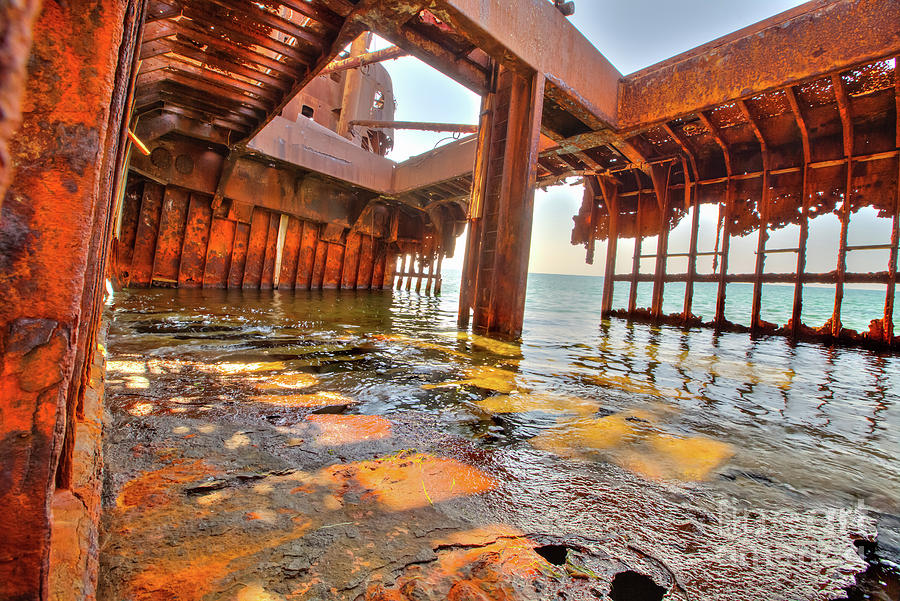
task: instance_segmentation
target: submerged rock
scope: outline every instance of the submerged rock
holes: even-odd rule
[[[587,457],[593,452],[598,452],[604,457],[631,471],[649,479],[667,480],[698,481],[707,479],[711,473],[726,462],[733,454],[733,448],[726,443],[702,436],[690,436],[680,437],[664,433],[656,423],[658,418],[653,412],[634,410],[597,418],[584,418],[565,422],[531,440],[533,447],[569,457]]]

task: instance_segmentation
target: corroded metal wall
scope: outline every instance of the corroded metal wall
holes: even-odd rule
[[[116,246],[115,274],[119,285],[137,287],[159,286],[163,287],[300,290],[337,288],[356,289],[391,289],[398,249],[386,239],[362,230],[304,220],[288,214],[234,202],[212,209],[212,196],[137,178],[128,185],[122,209],[122,219]]]
[[[93,595],[98,547],[96,526],[100,511],[100,441],[89,393],[102,304],[104,264],[111,233],[111,211],[117,167],[122,159],[122,122],[126,107],[134,53],[143,16],[143,3],[135,0],[76,0],[64,3],[46,2],[34,26],[30,56],[24,46],[11,49],[30,66],[24,89],[16,89],[16,79],[3,81],[3,97],[21,94],[22,124],[9,143],[9,163],[0,151],[0,162],[11,171],[0,217],[0,411],[0,508],[0,597],[7,599],[47,599],[53,594],[49,572],[63,573],[66,569],[78,579],[63,586],[65,598],[80,599]],[[13,27],[25,31],[31,22],[27,11],[13,16]],[[51,556],[51,541],[69,552]]]

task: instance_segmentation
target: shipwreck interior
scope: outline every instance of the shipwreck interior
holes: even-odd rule
[[[128,453],[151,452],[168,463],[139,487],[109,474],[127,455],[117,436],[133,427],[127,419],[161,414],[136,402],[124,358],[107,372],[109,327],[140,335],[135,324],[111,325],[105,303],[110,290],[140,290],[162,303],[176,294],[284,294],[331,290],[388,298],[391,290],[441,295],[444,263],[467,231],[456,321],[460,335],[514,363],[523,328],[535,189],[581,179],[585,195],[567,244],[583,245],[592,264],[598,242],[606,241],[602,318],[671,325],[896,351],[895,310],[900,225],[900,4],[895,0],[815,0],[630,75],[622,75],[568,20],[573,3],[542,0],[20,0],[0,8],[0,310],[0,599],[301,599],[543,599],[538,581],[559,569],[574,598],[673,599],[727,598],[767,568],[724,577],[710,597],[683,548],[664,557],[618,541],[632,563],[568,542],[505,527],[458,527],[444,537],[408,526],[439,503],[495,489],[497,481],[464,461],[390,449],[396,464],[364,464],[372,455],[361,451],[353,467],[303,479],[274,461],[257,459],[227,476],[198,454],[250,448],[248,429],[221,429],[222,441],[172,460],[164,440],[128,439]],[[263,536],[236,535],[225,522],[193,531],[190,545],[165,556],[165,521],[187,519],[171,505],[174,488],[230,511],[228,503],[255,505],[254,485],[305,492],[333,485],[345,493],[352,483],[372,483],[378,503],[395,512],[346,537],[379,537],[399,547],[431,535],[434,547],[371,582],[356,573],[375,574],[381,555],[334,556],[331,574],[301,570],[332,542],[327,531],[298,519]],[[382,62],[413,56],[482,97],[479,124],[397,122],[391,78]],[[249,580],[215,589],[227,570],[263,571],[251,558],[267,549],[299,544],[278,569],[309,586],[277,594]],[[837,263],[828,271],[807,270],[809,223],[823,214],[838,217]],[[849,574],[827,561],[819,576],[772,570],[773,590],[821,590],[809,599],[831,599]],[[845,286],[876,284],[885,296],[866,332],[841,324]],[[460,138],[399,163],[387,158],[397,130],[453,131]],[[166,375],[177,365],[213,391],[224,369],[165,355],[148,351],[167,397],[179,397]],[[442,569],[466,564],[465,550],[486,548],[503,559],[501,568],[473,568],[464,582],[407,569],[440,558]],[[602,427],[659,447],[676,443],[634,425],[656,423],[654,411],[608,414]],[[368,446],[389,436],[382,418],[346,422],[326,411],[311,418],[325,433],[354,431]],[[833,315],[824,325],[803,324],[804,284],[824,284],[834,289]],[[793,285],[792,317],[786,324],[764,321],[764,283]],[[889,239],[853,243],[847,233],[861,209],[891,222]],[[748,326],[726,320],[729,283],[753,284]],[[730,242],[749,235],[756,240],[755,269],[748,274],[729,269]],[[503,395],[515,391],[511,363],[464,379]],[[254,396],[269,384],[297,390],[307,385],[257,366],[241,390]],[[677,474],[699,481],[727,454],[723,447],[690,439],[707,462]],[[715,315],[705,320],[692,311],[695,283],[716,284]],[[346,511],[329,528],[357,519],[336,491],[308,501],[317,511]],[[251,511],[253,524],[272,524],[302,510],[288,501]],[[888,261],[877,272],[848,270],[848,254],[883,251]],[[663,311],[666,284],[684,283],[683,307],[675,314]],[[340,398],[314,391],[297,408],[347,407]],[[363,344],[346,346],[345,359],[395,339],[373,330]],[[670,251],[668,234],[682,223],[690,224],[689,249]],[[616,269],[619,242],[634,239],[630,272]],[[127,566],[122,552],[167,567],[151,574]],[[797,257],[791,272],[767,272],[767,256]],[[798,229],[797,245],[767,244],[771,235],[790,226]],[[397,423],[393,428],[436,441],[445,431]],[[127,411],[110,422],[107,384]],[[650,307],[637,306],[640,283],[653,283]],[[115,520],[135,506],[150,517],[125,524]],[[404,480],[414,471],[430,474],[433,489]],[[714,231],[701,231],[701,209],[715,211]],[[622,497],[643,504],[639,484],[621,489]],[[176,434],[203,435],[187,422],[172,422]],[[690,530],[673,514],[660,531]],[[255,344],[279,349],[277,335],[265,333]],[[435,597],[416,596],[415,583],[426,581]],[[614,305],[616,286],[629,290],[625,305]],[[372,51],[373,33],[394,45]],[[432,353],[434,343],[401,342]],[[121,537],[102,538],[102,521]],[[520,580],[538,588],[510,593]],[[105,463],[104,445],[120,445]],[[647,506],[671,500],[664,491]]]

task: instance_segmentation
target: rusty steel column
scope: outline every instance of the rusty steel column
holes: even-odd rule
[[[4,2],[0,7],[0,209],[2,209],[3,200],[13,170],[12,159],[8,145],[21,123],[21,105],[26,87],[26,66],[32,42],[32,29],[42,4],[41,0],[26,0],[22,2]]]
[[[900,241],[900,156],[898,156],[898,180],[892,220],[891,243],[888,269],[889,275],[887,284],[883,322],[883,335],[886,343],[893,344],[893,313],[897,274],[898,252],[898,241]]]
[[[341,105],[341,112],[337,129],[337,133],[347,138],[352,139],[350,123],[356,116],[361,100],[362,73],[358,70],[345,71],[343,95]],[[350,58],[358,57],[367,54],[371,33],[366,32],[357,37],[351,45]]]
[[[699,215],[700,211],[699,198],[696,188],[692,187],[692,194],[693,198],[687,202],[693,204],[693,211],[691,225],[691,231],[689,243],[687,277],[685,287],[685,292],[683,310],[683,322],[687,326],[692,317],[692,301],[694,285],[694,281],[696,274],[696,267],[699,226]]]
[[[809,216],[809,183],[811,156],[811,150],[808,129],[793,87],[788,87],[785,92],[801,134],[801,139],[803,150],[803,168],[801,192],[802,196],[801,202],[802,212],[798,244],[798,251],[791,322],[791,337],[797,339],[800,333],[802,310],[803,282],[806,265],[806,252],[808,240]]]
[[[628,316],[632,316],[636,309],[638,278],[643,238],[642,229],[641,191],[638,190],[636,205],[636,219],[635,242],[630,283],[628,307]]]
[[[600,188],[607,208],[608,216],[608,239],[603,291],[601,305],[601,317],[608,316],[612,308],[615,274],[615,267],[617,252],[618,230],[618,188],[614,181],[610,182],[604,179],[599,179]]]
[[[763,186],[760,201],[760,226],[758,234],[754,279],[751,315],[751,332],[756,332],[760,325],[762,286],[765,258],[765,249],[768,236],[768,204],[769,198],[768,187],[769,171],[767,154],[764,154]]]
[[[434,295],[439,297],[441,293],[442,283],[442,264],[444,255],[442,249],[438,254],[436,269],[436,280],[434,286]]]
[[[490,130],[490,144],[484,143],[489,136],[482,137],[476,153],[476,165],[484,164],[472,189],[483,191],[483,202],[474,291],[470,291],[474,308],[473,331],[509,338],[518,338],[522,331],[538,152],[544,91],[544,76],[537,72],[527,76],[508,70],[501,70],[490,102],[492,108],[487,126]]]
[[[467,224],[467,236],[460,287],[458,322],[459,328],[468,328],[471,313],[474,308],[474,300],[477,287],[478,265],[482,236],[481,222],[483,215],[484,201],[487,185],[488,152],[476,152],[473,174],[472,196],[468,207]],[[477,145],[478,149],[490,149],[491,141],[492,103],[494,94],[487,94],[482,98]],[[493,68],[493,78],[496,79],[496,68]]]
[[[28,109],[9,147],[9,161],[0,147],[0,173],[9,183],[0,218],[0,336],[0,454],[4,459],[2,485],[0,489],[0,588],[5,599],[47,599],[50,593],[48,584],[52,494],[61,487],[82,493],[80,481],[73,481],[71,455],[76,411],[85,361],[94,354],[97,310],[102,301],[103,260],[111,230],[113,166],[118,154],[124,102],[136,34],[136,4],[127,0],[76,0],[66,3],[48,2],[34,24],[29,73],[22,105]],[[0,87],[0,129],[19,113],[8,103],[16,82],[6,79]],[[0,30],[29,28],[34,3],[25,3],[24,13],[0,25]],[[13,44],[9,51],[23,54],[12,64],[15,74],[0,66],[0,78],[21,77],[18,66],[30,58],[24,44]],[[99,499],[86,494],[83,502],[89,524],[99,518]],[[96,552],[86,548],[88,566],[96,560]],[[0,144],[6,141],[6,131],[0,131]]]
[[[761,303],[763,279],[766,251],[766,243],[768,239],[768,206],[770,197],[769,188],[770,167],[771,159],[768,145],[757,121],[751,113],[745,101],[741,100],[738,105],[751,127],[759,143],[762,160],[762,187],[758,207],[760,222],[758,233],[754,278],[750,328],[752,333],[756,333],[760,326]]]
[[[729,225],[731,216],[734,194],[733,170],[731,156],[728,146],[719,128],[712,122],[707,114],[701,111],[697,114],[701,121],[719,146],[722,152],[727,174],[724,210],[721,201],[719,205],[720,217],[719,220],[722,224],[722,250],[715,249],[719,253],[719,273],[714,323],[717,331],[721,329],[725,321],[725,311],[727,280],[728,258],[730,247],[730,236]],[[724,211],[724,216],[720,215]],[[717,228],[717,238],[719,233]]]
[[[651,315],[654,320],[659,320],[662,314],[667,258],[668,238],[669,230],[667,226],[667,219],[669,207],[669,188],[671,172],[671,163],[666,169],[666,175],[663,181],[662,176],[662,167],[653,166],[652,170],[654,189],[660,214],[659,221],[659,231],[655,258],[654,279],[651,304]]]
[[[844,154],[846,161],[846,177],[845,192],[840,215],[841,226],[836,273],[834,306],[831,321],[831,335],[836,338],[841,334],[841,309],[843,297],[846,268],[847,236],[851,212],[853,153],[853,126],[850,111],[849,100],[840,75],[831,75],[832,82],[842,124],[843,144]]]
[[[893,346],[893,313],[897,274],[898,250],[898,242],[900,242],[900,155],[898,155],[898,176],[895,193],[895,201],[892,219],[891,244],[889,263],[889,277],[887,285],[883,323],[883,335],[886,343]],[[896,56],[895,61],[894,79],[895,85],[895,114],[898,115],[895,125],[896,133],[896,146],[900,149],[900,56]]]
[[[716,329],[720,330],[725,322],[725,310],[726,302],[728,262],[730,247],[730,234],[729,225],[731,221],[735,184],[729,176],[726,185],[726,196],[724,206],[724,217],[722,221],[722,248],[719,263],[719,274],[717,290],[716,308],[714,320]]]

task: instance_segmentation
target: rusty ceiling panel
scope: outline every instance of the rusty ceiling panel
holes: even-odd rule
[[[347,2],[330,0],[266,0],[250,3],[233,0],[154,0],[150,5],[141,54],[143,62],[135,93],[137,114],[164,123],[177,123],[176,129],[191,136],[187,130],[197,127],[196,138],[221,141],[222,135],[209,133],[209,125],[228,130],[224,143],[231,145],[251,137],[275,116],[295,92],[337,53],[342,42],[354,34],[343,27],[350,7]],[[166,115],[181,115],[180,120]]]

